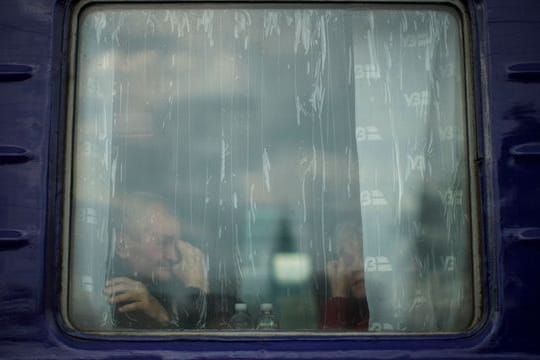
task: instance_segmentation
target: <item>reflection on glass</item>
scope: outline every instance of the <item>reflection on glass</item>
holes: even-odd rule
[[[162,4],[154,6],[90,6],[81,16],[78,32],[77,81],[75,92],[74,141],[68,315],[73,326],[86,331],[194,330],[245,331],[272,320],[271,331],[460,331],[470,324],[473,306],[463,99],[461,38],[459,22],[447,8],[336,7],[298,8],[287,6],[265,9],[259,6],[187,7]]]
[[[292,233],[288,219],[282,219],[279,224],[277,236],[274,241],[276,245],[271,261],[272,271],[272,291],[274,299],[279,315],[281,328],[293,330],[302,329],[311,329],[316,328],[317,324],[316,306],[311,284],[312,270],[311,262],[308,254],[299,251]]]

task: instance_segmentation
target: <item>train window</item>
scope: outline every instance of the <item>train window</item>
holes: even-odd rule
[[[326,334],[350,332],[427,333],[464,331],[470,327],[475,314],[474,267],[469,160],[467,135],[464,38],[461,16],[449,6],[330,4],[98,4],[85,6],[75,22],[72,103],[66,212],[64,318],[73,328],[87,332],[141,334],[158,333],[281,334],[289,331]]]

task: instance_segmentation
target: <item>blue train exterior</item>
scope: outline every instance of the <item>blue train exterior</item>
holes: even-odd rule
[[[170,358],[331,358],[341,359],[372,358],[540,358],[540,129],[540,2],[533,0],[462,0],[471,24],[471,45],[474,98],[475,135],[478,178],[480,213],[482,318],[472,330],[462,334],[410,336],[373,334],[337,337],[313,336],[259,337],[255,339],[236,337],[135,337],[130,339],[110,337],[96,338],[66,329],[60,315],[62,226],[64,187],[63,179],[65,148],[70,21],[76,2],[68,0],[5,0],[0,3],[0,294],[0,358],[115,358],[165,359]]]

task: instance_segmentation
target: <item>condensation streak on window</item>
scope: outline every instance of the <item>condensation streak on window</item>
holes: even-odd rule
[[[472,320],[472,264],[465,127],[462,38],[459,19],[447,8],[333,7],[312,8],[241,6],[208,8],[165,5],[156,6],[91,6],[80,16],[76,73],[69,296],[68,305],[71,324],[86,331],[134,330],[317,330],[427,332],[464,330]]]

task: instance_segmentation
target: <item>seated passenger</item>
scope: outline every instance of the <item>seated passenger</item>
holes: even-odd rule
[[[205,326],[206,318],[206,295],[208,291],[207,274],[202,251],[181,239],[181,224],[167,209],[164,202],[160,197],[146,193],[135,193],[124,199],[113,216],[113,230],[115,237],[115,252],[110,277],[105,285],[104,294],[108,297],[108,302],[114,306],[113,317],[115,328],[168,328],[172,329],[201,328]]]
[[[336,231],[336,237],[337,259],[326,263],[326,272],[331,292],[331,298],[327,299],[323,305],[320,320],[322,329],[352,329],[364,331],[368,330],[369,322],[369,310],[365,292],[363,257],[361,230],[358,226],[351,224],[345,224],[338,227]]]

